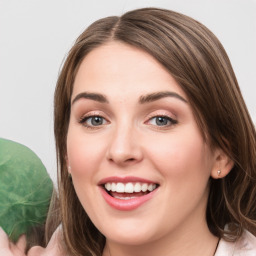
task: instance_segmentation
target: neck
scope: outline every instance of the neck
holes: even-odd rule
[[[127,245],[116,243],[112,241],[107,240],[106,245],[103,256],[143,256],[153,256],[157,255],[176,256],[199,255],[210,256],[214,256],[219,239],[211,234],[206,224],[198,229],[198,227],[185,232],[179,231],[174,231],[163,238],[159,238],[158,240],[152,241],[146,244],[140,245],[133,245],[131,244]]]

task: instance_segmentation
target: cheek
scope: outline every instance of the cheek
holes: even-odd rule
[[[92,202],[93,204],[92,198],[94,198],[95,191],[91,189],[91,184],[96,184],[95,177],[96,170],[98,167],[99,148],[95,142],[96,141],[90,141],[90,139],[83,135],[79,129],[71,127],[68,132],[67,139],[67,155],[69,164],[71,168],[72,181],[76,192],[79,199],[81,203],[86,211],[91,208]]]
[[[100,173],[99,169],[102,169],[102,160],[104,156],[105,144],[103,143],[104,139],[102,136],[89,136],[84,133],[82,128],[71,126],[68,132],[67,139],[67,153],[69,163],[71,167],[71,171],[74,188],[79,199],[83,207],[86,212],[91,218],[96,223],[100,223],[101,215],[102,211],[99,211],[99,208],[102,202],[102,198],[99,194],[97,183],[99,181]]]
[[[77,129],[73,129],[71,128],[68,133],[67,140],[67,153],[69,164],[71,167],[72,176],[81,178],[82,180],[84,176],[87,180],[89,176],[91,176],[97,166],[98,160],[100,156],[100,148],[98,143],[94,139],[87,136],[83,136]]]
[[[156,140],[153,147],[152,144],[147,147],[151,149],[150,154],[153,160],[156,167],[165,177],[171,177],[170,181],[175,178],[180,179],[184,182],[187,180],[189,182],[203,179],[207,181],[210,175],[210,172],[212,165],[211,155],[201,136],[197,131],[193,132],[190,128],[190,133],[180,133],[172,134],[168,139],[164,138]]]

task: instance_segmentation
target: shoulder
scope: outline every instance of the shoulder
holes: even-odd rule
[[[256,256],[256,237],[246,230],[245,230],[240,238],[235,242],[228,242],[223,239],[220,240],[215,256]]]

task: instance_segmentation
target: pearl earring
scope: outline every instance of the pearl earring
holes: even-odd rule
[[[68,177],[71,178],[72,178],[71,173],[71,168],[72,167],[68,166]]]
[[[221,170],[218,170],[217,173],[219,177],[221,173]]]

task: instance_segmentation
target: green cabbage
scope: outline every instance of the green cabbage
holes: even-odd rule
[[[53,189],[53,184],[43,164],[36,154],[24,145],[8,140],[0,138],[0,225],[9,236],[12,241],[16,242],[20,235],[28,232],[31,227],[33,227],[44,224],[46,219],[48,209]]]

